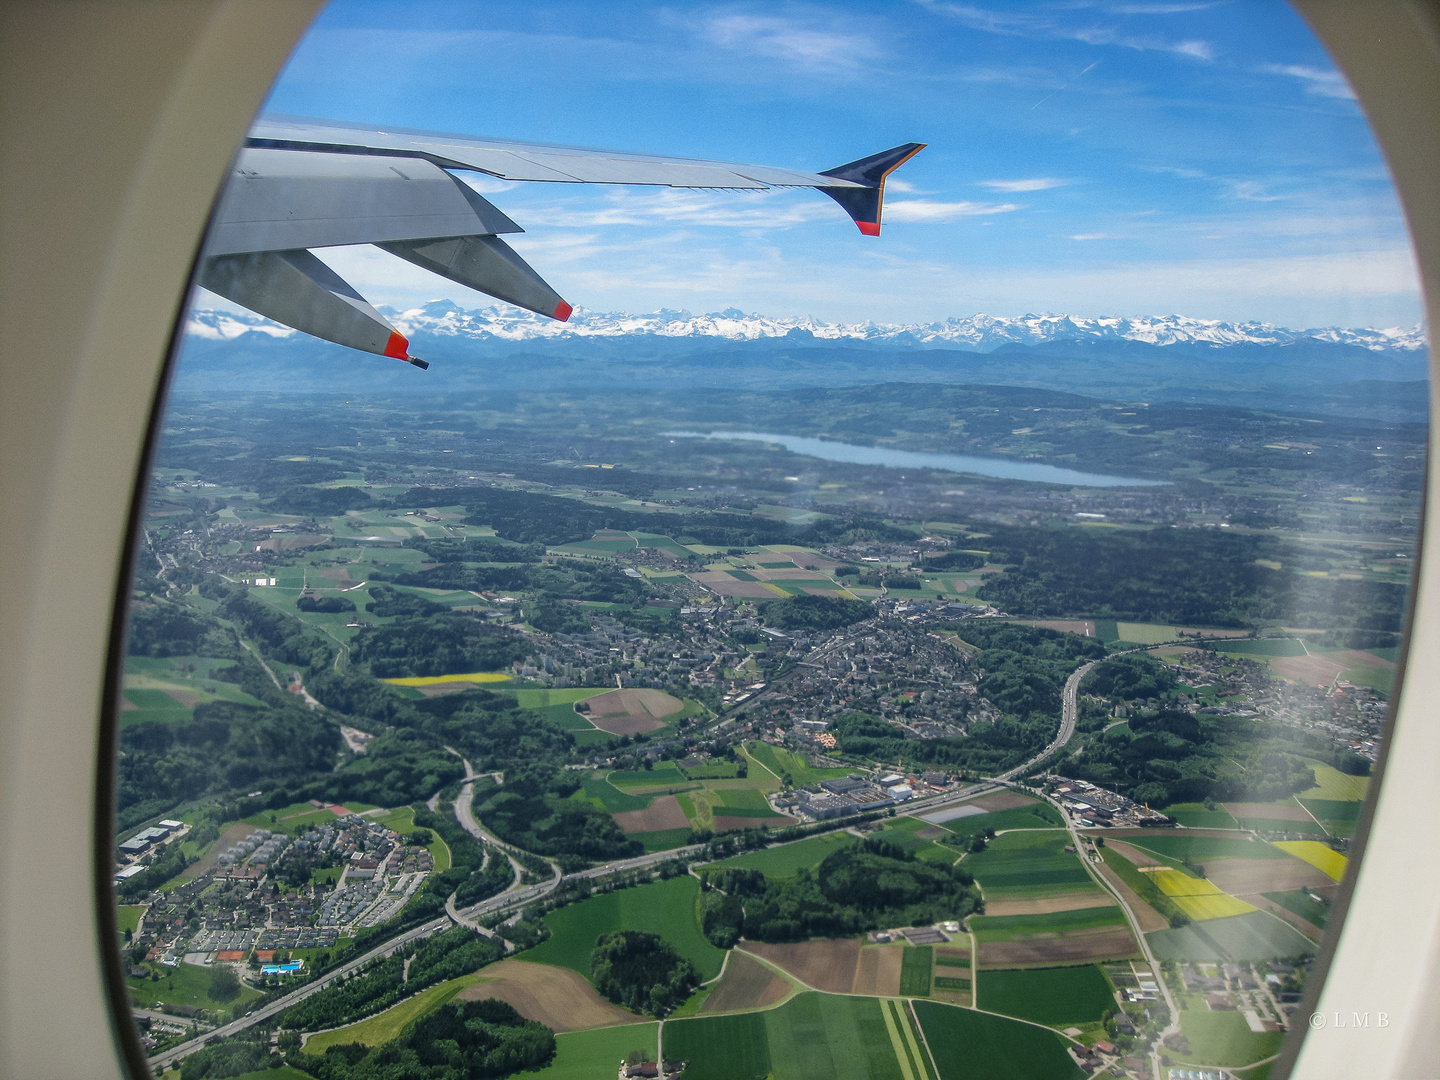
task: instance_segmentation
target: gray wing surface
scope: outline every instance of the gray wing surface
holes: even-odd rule
[[[334,343],[428,367],[409,353],[409,340],[310,251],[366,243],[497,299],[564,322],[573,309],[499,236],[524,230],[452,173],[471,170],[509,181],[646,185],[689,188],[765,190],[774,187],[812,187],[825,193],[842,206],[865,235],[878,235],[885,177],[923,147],[915,142],[821,173],[754,165],[624,153],[390,128],[381,130],[297,117],[263,117],[253,126],[220,198],[203,253],[200,284],[268,318]]]

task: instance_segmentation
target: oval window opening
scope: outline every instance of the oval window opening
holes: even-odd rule
[[[955,5],[670,9],[532,5],[524,12],[335,2],[301,43],[236,160],[207,238],[163,410],[137,549],[117,731],[115,898],[129,1001],[154,1075],[371,1077],[403,1062],[409,1076],[604,1076],[933,1078],[1110,1076],[1263,1077],[1308,1024],[1315,959],[1340,930],[1344,882],[1395,687],[1425,469],[1428,352],[1408,235],[1383,161],[1349,87],[1297,15],[1282,3],[978,9]]]

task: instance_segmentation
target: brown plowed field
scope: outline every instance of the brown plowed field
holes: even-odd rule
[[[811,987],[833,993],[849,993],[854,983],[857,964],[862,950],[860,938],[846,938],[779,944],[746,941],[743,948],[780,968]]]
[[[983,796],[972,801],[973,805],[983,808],[986,812],[992,812],[1032,805],[1036,800],[1030,797],[1011,791],[1006,791]]]
[[[777,594],[774,590],[766,588],[764,584],[758,581],[743,581],[732,578],[722,572],[708,572],[688,575],[695,581],[703,585],[717,595],[747,598],[776,598]]]
[[[987,902],[985,912],[986,916],[1001,916],[1043,914],[1105,906],[1113,906],[1113,899],[1097,887],[1053,896],[1026,900],[1007,900]]]
[[[1388,670],[1396,667],[1395,663],[1381,658],[1370,652],[1355,650],[1348,650],[1328,654],[1330,658],[1343,663],[1348,667],[1353,666],[1370,666]]]
[[[663,718],[683,709],[683,702],[660,690],[635,688],[614,690],[588,699],[585,703],[590,707],[584,713],[597,728],[618,735],[630,735],[654,731],[665,726]]]
[[[199,698],[194,694],[188,691],[176,689],[171,689],[164,691],[179,704],[186,707],[193,707],[199,703]]]
[[[1035,965],[1047,965],[1131,957],[1139,954],[1131,931],[1099,928],[1095,931],[1079,932],[1061,937],[1040,940],[980,943],[978,957],[981,968],[996,968]]]
[[[899,946],[882,946],[861,948],[851,987],[851,993],[869,996],[899,997],[903,948]]]
[[[1304,807],[1245,802],[1228,802],[1222,804],[1225,810],[1238,820],[1242,818],[1265,818],[1279,820],[1301,821],[1310,822],[1314,820]]]
[[[566,1032],[641,1022],[645,1019],[620,1008],[603,999],[583,976],[569,969],[506,958],[485,968],[481,972],[489,981],[465,988],[457,995],[459,1000],[477,1000],[492,998],[507,1002],[526,1018],[543,1024],[558,1032]]]
[[[739,951],[732,951],[720,981],[701,1007],[703,1013],[758,1009],[781,1002],[790,991],[790,983],[751,957]]]
[[[1109,846],[1128,861],[1137,866],[1148,866],[1161,865],[1159,860],[1129,844],[1110,840]]]
[[[657,797],[648,808],[640,810],[613,813],[612,816],[625,834],[689,828],[690,824],[674,795]]]
[[[1335,680],[1338,675],[1350,665],[1339,663],[1327,656],[1313,655],[1306,656],[1270,658],[1270,665],[1275,672],[1283,677],[1310,685],[1327,686]]]
[[[962,971],[965,969],[939,963],[939,958],[954,958],[965,959],[967,968],[972,959],[971,950],[967,948],[947,948],[942,946],[935,949],[935,954],[937,958],[937,975],[942,975],[951,970]]]
[[[1317,869],[1295,858],[1275,859],[1259,859],[1217,858],[1205,862],[1206,876],[1220,889],[1232,895],[1286,891],[1299,888],[1317,888],[1334,887],[1334,881]]]
[[[1147,934],[1155,931],[1169,928],[1168,920],[1142,899],[1103,862],[1093,866],[1104,877],[1107,883],[1119,893],[1136,917],[1142,932]]]
[[[718,833],[760,827],[782,828],[796,823],[798,819],[785,815],[763,818],[729,816],[716,814],[714,818],[714,831]]]

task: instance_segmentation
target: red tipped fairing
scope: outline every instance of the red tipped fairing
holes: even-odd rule
[[[838,201],[865,235],[879,235],[885,177],[924,147],[914,142],[820,173],[760,166],[607,152],[394,129],[382,132],[298,118],[264,118],[253,127],[219,202],[205,248],[199,284],[270,319],[331,342],[427,368],[429,364],[409,354],[409,341],[311,251],[367,243],[481,293],[564,323],[574,310],[500,235],[524,231],[454,173],[468,170],[507,180],[629,184],[700,188],[814,187]]]

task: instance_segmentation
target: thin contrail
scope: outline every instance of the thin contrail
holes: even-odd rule
[[[1065,89],[1091,70],[1099,65],[1099,60],[1089,65],[1079,73],[1056,90],[1031,106],[1031,111],[1040,105]]]

